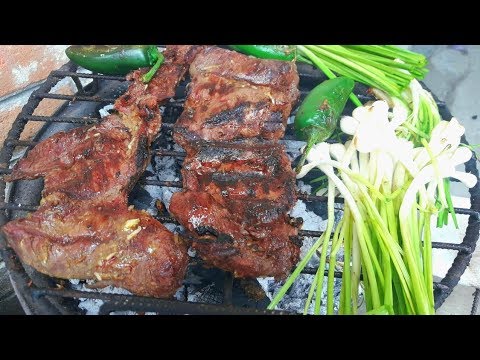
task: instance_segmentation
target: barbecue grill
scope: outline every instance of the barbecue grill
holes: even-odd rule
[[[69,281],[48,277],[21,263],[13,250],[7,246],[5,238],[0,233],[0,249],[16,294],[27,314],[81,314],[85,312],[78,306],[80,299],[92,299],[101,300],[100,314],[130,311],[139,313],[152,312],[160,314],[289,314],[285,311],[266,311],[269,301],[255,280],[236,280],[230,274],[217,269],[207,269],[203,267],[200,259],[192,258],[183,287],[176,295],[176,300],[164,300],[130,295],[78,290]],[[12,125],[0,154],[0,175],[10,173],[14,154],[23,156],[37,143],[57,132],[100,121],[99,109],[113,102],[128,87],[128,81],[123,77],[81,72],[76,65],[70,62],[50,74],[45,82],[33,93]],[[471,209],[456,208],[456,213],[469,217],[466,235],[460,244],[433,242],[433,249],[445,249],[458,252],[455,259],[443,280],[434,283],[435,309],[439,308],[450,294],[468,265],[476,246],[480,230],[480,183],[470,190]],[[16,181],[8,185],[0,178],[0,226],[13,219],[24,216],[29,212],[36,210],[40,200],[43,180],[27,181]],[[178,172],[185,153],[176,150],[171,135],[172,126],[182,111],[186,81],[178,87],[175,99],[167,103],[163,110],[163,122],[161,134],[152,146],[154,158],[170,157],[175,159]],[[142,186],[177,188],[182,186],[181,181],[160,181],[147,170],[128,199],[138,208],[153,208],[151,199],[145,200]],[[310,65],[300,64],[298,67],[302,100],[315,85],[324,80],[324,76]],[[37,116],[32,114],[43,99],[53,99],[65,102],[53,116]],[[26,123],[31,121],[45,123],[33,141],[19,140]],[[77,88],[77,93],[73,95],[58,94],[50,91],[64,78],[72,78]],[[176,224],[165,209],[158,206],[154,211],[158,220],[166,224]],[[298,197],[308,204],[326,203],[326,198],[299,192]],[[478,176],[475,157],[465,164],[466,171]],[[357,85],[356,91],[362,101],[371,100],[364,86]],[[450,119],[451,115],[445,104],[436,99],[443,119]],[[318,237],[322,233],[317,231],[301,230],[298,237]],[[480,296],[478,289],[473,296],[472,314],[476,312]],[[287,129],[284,141],[295,140],[291,124]],[[315,274],[316,269],[311,267],[304,270],[305,274]],[[190,296],[199,289],[203,289],[203,296]],[[83,86],[81,79],[92,79],[88,85]],[[335,276],[341,279],[341,272],[336,272]],[[352,108],[347,107],[346,112],[351,112]]]

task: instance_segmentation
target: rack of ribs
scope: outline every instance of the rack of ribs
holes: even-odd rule
[[[15,220],[6,224],[3,229],[10,246],[14,249],[23,262],[48,275],[59,278],[91,279],[97,281],[97,286],[113,285],[124,288],[138,295],[161,297],[171,297],[182,283],[188,260],[187,248],[184,242],[147,213],[128,206],[127,196],[149,162],[151,144],[161,127],[159,105],[175,95],[175,89],[193,59],[204,48],[199,46],[168,46],[164,53],[165,61],[147,87],[140,79],[148,69],[138,70],[129,75],[132,82],[127,91],[115,103],[116,114],[109,115],[98,125],[80,127],[70,131],[58,133],[38,144],[15,166],[11,175],[5,177],[7,181],[44,177],[44,186],[40,208],[25,218]]]
[[[184,148],[187,154],[182,171],[184,190],[173,195],[169,210],[186,230],[185,236],[192,240],[192,246],[200,257],[208,264],[232,272],[237,277],[273,276],[277,278],[285,278],[299,259],[299,247],[290,239],[299,233],[294,221],[287,214],[296,201],[295,190],[295,176],[283,145],[277,141],[284,136],[288,116],[299,95],[298,86],[299,77],[294,63],[270,60],[254,59],[238,53],[215,47],[209,47],[200,53],[190,65],[191,82],[183,113],[174,127],[174,140]]]

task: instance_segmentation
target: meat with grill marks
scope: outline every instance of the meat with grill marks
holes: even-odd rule
[[[176,142],[186,149],[190,144],[200,140],[213,141],[225,141],[249,138],[280,139],[284,135],[287,119],[299,94],[297,86],[299,80],[295,64],[281,61],[253,59],[238,53],[214,47],[210,47],[197,56],[190,67],[190,73],[192,81],[189,85],[189,94],[185,104],[185,109],[176,124],[174,138]]]
[[[185,188],[191,191],[206,192],[223,207],[235,216],[238,222],[243,223],[247,226],[255,226],[284,216],[295,203],[295,176],[291,168],[290,161],[284,150],[284,146],[276,142],[252,139],[229,142],[216,142],[200,145],[194,151],[190,151],[183,163],[182,175]]]
[[[295,176],[284,148],[277,140],[284,135],[286,122],[298,94],[298,77],[295,64],[278,61],[254,59],[232,51],[211,47],[197,56],[190,68],[191,81],[184,111],[174,128],[174,138],[187,152],[182,171],[184,191],[173,194],[169,209],[172,214],[186,229],[186,236],[193,240],[193,248],[209,264],[234,273],[238,277],[273,276],[277,278],[285,278],[299,258],[299,247],[290,239],[298,233],[298,229],[287,214],[295,202]]]
[[[125,195],[132,187],[145,167],[149,158],[149,150],[154,131],[159,131],[160,119],[158,115],[150,122],[143,121],[134,111],[130,116],[121,114],[113,114],[104,119],[99,125],[78,128],[65,132],[58,133],[40,143],[30,151],[27,157],[23,159],[15,166],[12,174],[5,178],[9,181],[20,179],[33,179],[41,176],[45,178],[44,183],[43,196],[58,192],[66,194],[74,199],[88,199],[107,196],[115,197],[121,194]],[[125,125],[127,121],[133,124],[129,127]]]
[[[248,277],[271,276],[278,278],[285,278],[289,273],[293,265],[298,261],[299,247],[290,239],[298,234],[297,229],[286,214],[281,215],[277,214],[262,224],[253,225],[239,219],[238,215],[224,207],[209,194],[205,192],[186,191],[174,194],[169,209],[187,230],[197,254],[209,264],[233,273],[237,277],[244,278]],[[252,204],[246,202],[247,206]]]
[[[2,227],[10,245],[24,262],[45,274],[61,278],[94,279],[101,285],[112,285],[122,287],[137,294],[159,297],[171,297],[180,285],[185,273],[188,257],[185,244],[147,213],[128,208],[127,195],[148,164],[151,144],[162,124],[158,106],[175,94],[175,89],[194,57],[204,47],[196,46],[169,46],[165,52],[165,62],[147,87],[140,79],[147,69],[139,70],[129,75],[133,82],[125,94],[117,100],[115,107],[118,112],[107,117],[98,125],[88,126],[57,134],[42,142],[29,152],[27,157],[20,160],[6,180],[45,178],[40,209],[23,219],[14,220]]]

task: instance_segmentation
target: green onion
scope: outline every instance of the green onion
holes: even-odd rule
[[[310,288],[304,308],[304,313],[308,312],[315,294],[314,314],[320,314],[323,290],[326,283],[326,313],[334,315],[334,272],[337,265],[337,255],[342,246],[344,250],[342,282],[338,314],[357,314],[359,291],[363,291],[367,314],[434,314],[433,279],[432,263],[431,216],[437,213],[436,202],[440,210],[453,207],[450,200],[444,196],[448,189],[445,180],[451,177],[459,179],[469,187],[474,187],[476,179],[473,175],[459,172],[455,167],[467,161],[473,155],[469,149],[459,146],[464,129],[455,119],[438,123],[430,134],[430,141],[421,140],[422,146],[413,151],[413,144],[402,138],[395,128],[407,117],[404,112],[389,114],[388,105],[383,101],[377,101],[370,106],[355,110],[351,117],[344,118],[341,127],[348,135],[353,135],[355,140],[344,144],[319,143],[314,146],[307,159],[308,163],[296,177],[301,178],[314,168],[319,169],[323,174],[316,182],[324,181],[323,176],[328,177],[328,212],[327,229],[308,252],[274,298],[269,308],[274,308],[316,251],[321,249],[320,264]],[[333,202],[336,190],[344,199],[344,214],[338,225],[334,225]],[[440,213],[439,223],[444,224],[449,217]],[[324,277],[327,260],[328,266],[326,282]],[[328,241],[333,230],[332,242]]]
[[[356,81],[361,82],[371,87],[380,89],[392,96],[400,96],[401,92],[406,89],[412,79],[423,79],[428,70],[425,68],[427,61],[424,56],[404,49],[386,45],[379,46],[375,45],[351,45],[347,46],[335,45],[297,45],[298,55],[297,60],[314,64],[330,78],[340,75],[349,77]],[[357,98],[352,95],[352,100],[356,105],[360,106]]]

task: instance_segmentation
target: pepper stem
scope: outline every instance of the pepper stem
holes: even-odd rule
[[[152,68],[146,73],[143,75],[142,79],[143,83],[149,83],[159,68],[163,62],[164,58],[162,54],[159,54],[159,56],[156,62]]]
[[[325,136],[324,131],[321,130],[316,128],[313,128],[309,134],[307,140],[307,144],[301,157],[295,169],[296,173],[299,174],[305,162],[307,156],[313,146],[314,145],[319,142],[320,139],[325,140],[326,140]]]

